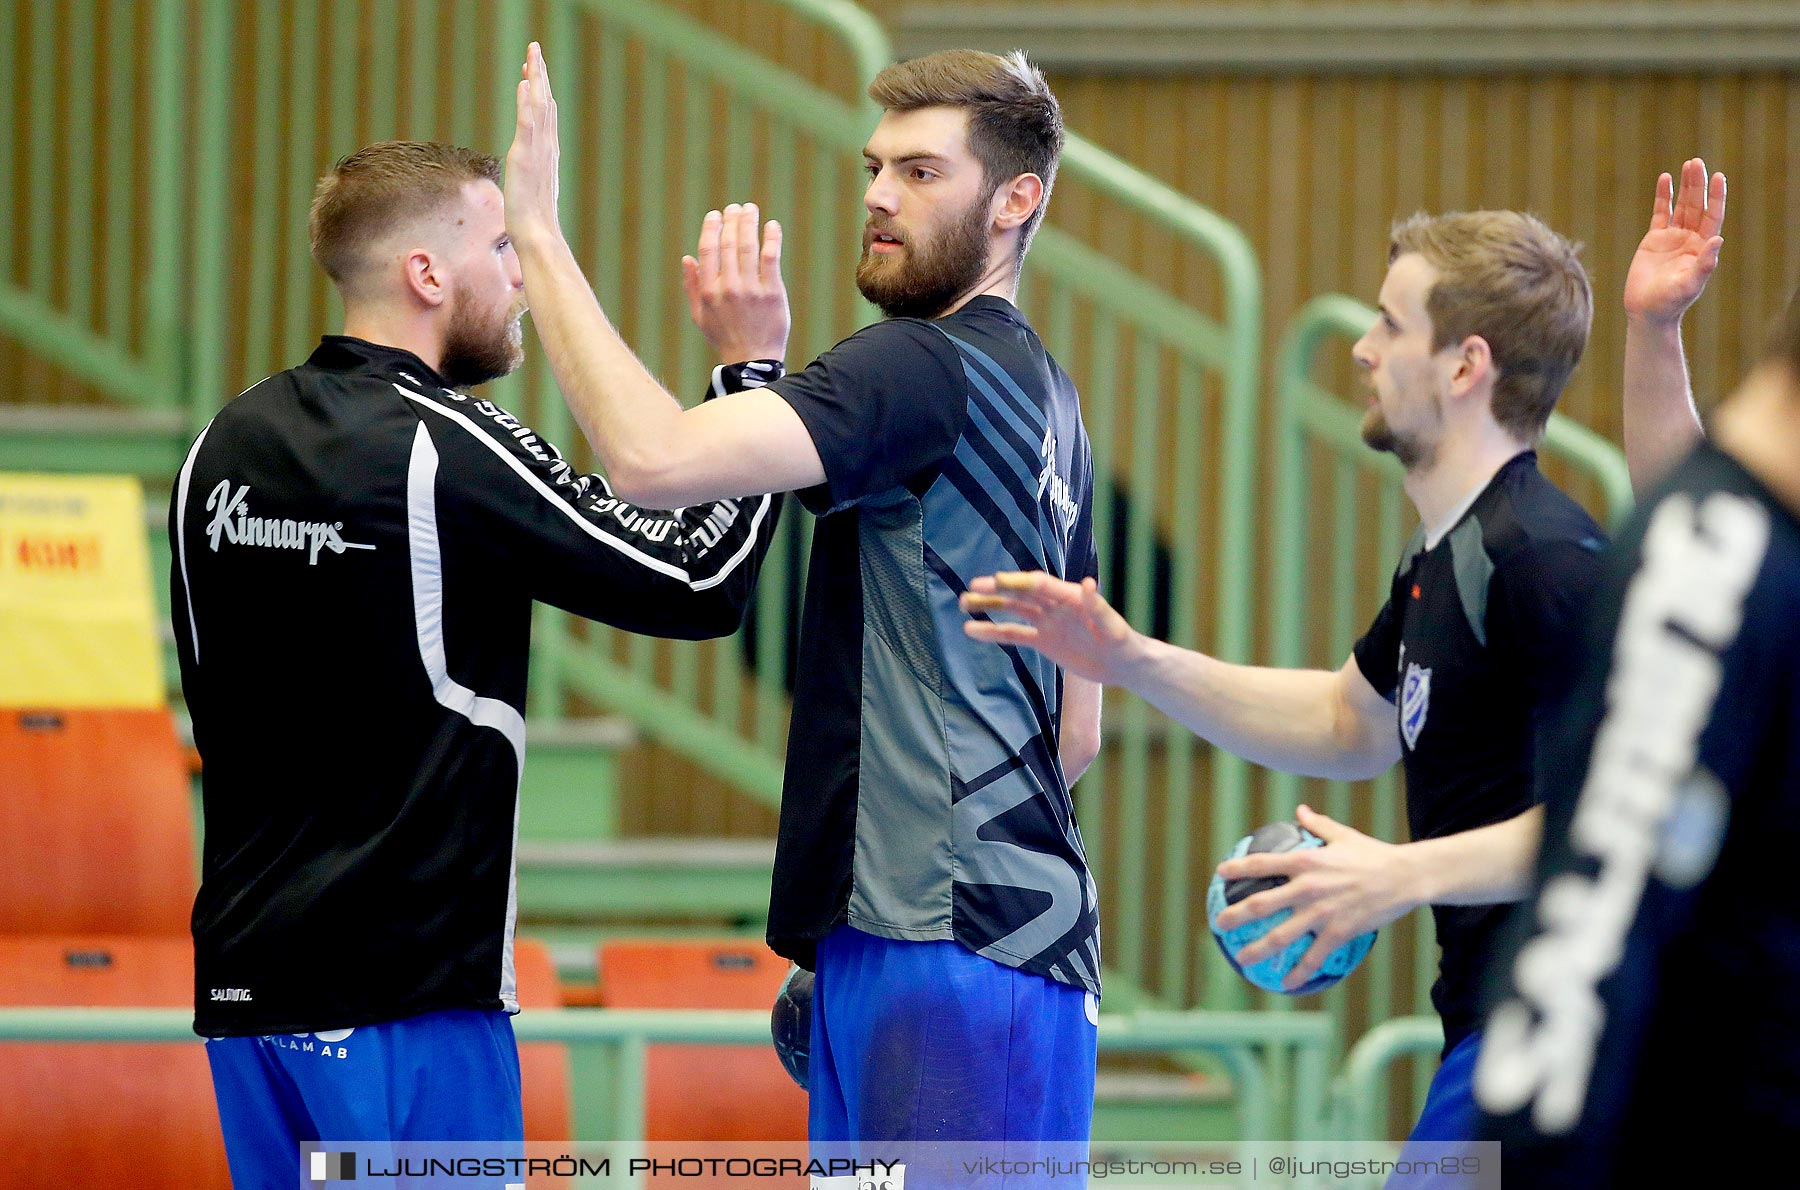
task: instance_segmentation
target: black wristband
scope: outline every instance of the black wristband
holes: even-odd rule
[[[762,359],[716,366],[712,371],[710,385],[704,399],[764,386],[782,377],[786,371],[780,359]]]

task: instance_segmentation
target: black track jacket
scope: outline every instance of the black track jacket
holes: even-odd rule
[[[778,517],[779,498],[757,496],[666,513],[620,502],[600,476],[578,476],[551,445],[493,403],[452,391],[412,353],[344,337],[327,337],[305,364],[261,381],[221,411],[190,448],[171,499],[172,607],[184,688],[204,766],[204,859],[194,916],[197,1033],[215,1036],[338,1029],[453,1008],[517,1009],[512,953],[516,906],[515,849],[532,601],[638,632],[691,639],[723,635],[737,628]],[[727,369],[738,388],[778,375],[772,363]]]

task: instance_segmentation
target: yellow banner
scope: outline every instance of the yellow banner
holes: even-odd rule
[[[141,708],[165,706],[142,488],[133,477],[0,474],[0,707]]]

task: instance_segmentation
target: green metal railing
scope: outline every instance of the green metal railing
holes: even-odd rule
[[[1363,408],[1315,380],[1325,343],[1347,344],[1367,332],[1377,312],[1345,295],[1325,295],[1304,305],[1285,330],[1277,360],[1276,491],[1272,536],[1281,545],[1271,555],[1272,662],[1280,667],[1339,665],[1386,596],[1393,568],[1416,519],[1400,486],[1402,469],[1392,456],[1370,451],[1359,437]],[[1403,1010],[1426,1011],[1436,970],[1436,946],[1429,916],[1421,910],[1405,929],[1394,928],[1357,976],[1360,1022],[1385,1022]],[[1331,816],[1389,840],[1402,838],[1402,796],[1396,771],[1366,783],[1304,781],[1290,774],[1272,774],[1266,788],[1265,820],[1291,816],[1306,787],[1309,803]],[[1551,417],[1543,452],[1585,478],[1600,492],[1603,518],[1617,519],[1630,508],[1631,491],[1622,453],[1603,438],[1560,415]],[[1325,992],[1325,1007],[1339,1018],[1342,1037],[1356,1036],[1346,985]],[[1430,1071],[1420,1068],[1418,1082],[1428,1079]]]
[[[1327,1139],[1333,1126],[1327,1101],[1330,1057],[1334,1042],[1332,1021],[1323,1014],[1148,1013],[1102,1017],[1098,1038],[1100,1051],[1118,1053],[1205,1052],[1214,1055],[1231,1075],[1236,1093],[1240,1140]],[[628,1140],[645,1136],[645,1047],[651,1043],[769,1045],[769,1016],[761,1011],[563,1009],[528,1011],[513,1019],[519,1042],[599,1043],[616,1048],[617,1071],[613,1136]],[[190,1010],[171,1008],[0,1007],[0,1042],[149,1042],[198,1044]],[[1266,1068],[1274,1055],[1291,1060],[1302,1073],[1291,1098],[1279,1099]]]
[[[1376,1140],[1386,1138],[1388,1131],[1390,1069],[1397,1062],[1410,1057],[1431,1059],[1418,1064],[1428,1080],[1444,1041],[1442,1023],[1434,1016],[1412,1016],[1383,1021],[1364,1034],[1351,1049],[1332,1089],[1332,1119],[1336,1138],[1347,1140]]]
[[[547,44],[560,99],[566,230],[605,305],[648,365],[684,396],[702,389],[709,360],[688,323],[675,266],[708,207],[751,198],[788,227],[786,268],[796,307],[791,359],[798,364],[873,316],[849,282],[862,217],[860,150],[878,114],[860,88],[892,55],[878,23],[846,0],[768,0],[735,38],[669,6],[637,0],[333,0],[30,4],[0,0],[0,68],[31,85],[0,88],[0,190],[26,234],[0,239],[0,330],[65,376],[47,392],[0,395],[0,468],[132,471],[166,486],[190,438],[230,393],[301,359],[336,320],[334,294],[307,257],[306,208],[314,178],[341,153],[392,136],[444,139],[502,151],[510,139],[518,55],[531,36]],[[1163,607],[1173,640],[1248,659],[1261,302],[1259,267],[1242,233],[1208,210],[1072,135],[1058,182],[1116,225],[1151,227],[1216,276],[1217,311],[1201,312],[1052,223],[1037,235],[1021,300],[1082,391],[1096,458],[1103,567],[1122,556],[1122,605],[1140,623]],[[633,718],[644,733],[767,805],[779,796],[790,592],[805,569],[806,534],[783,534],[764,569],[753,655],[740,640],[686,644],[634,638],[539,609],[531,692],[533,716],[556,717],[583,701]],[[1077,791],[1089,848],[1104,887],[1110,967],[1173,1006],[1198,1002],[1195,896],[1154,894],[1189,888],[1248,823],[1245,766],[1222,753],[1199,765],[1196,742],[1133,699],[1115,702],[1106,761]],[[491,393],[567,448],[577,437],[540,354]],[[1237,980],[1211,981],[1204,1002],[1219,1009],[1243,1003]]]
[[[1246,238],[1235,225],[1070,133],[1058,186],[1076,182],[1127,217],[1169,230],[1217,268],[1221,311],[1214,317],[1183,303],[1051,224],[1041,230],[1028,257],[1023,303],[1080,388],[1095,461],[1094,523],[1101,528],[1102,574],[1120,574],[1114,556],[1123,555],[1123,590],[1110,592],[1133,624],[1150,627],[1158,598],[1166,599],[1168,640],[1238,661],[1250,659],[1261,322],[1261,271]],[[1211,967],[1195,969],[1195,941],[1205,930],[1192,889],[1204,889],[1211,866],[1248,828],[1248,769],[1236,756],[1210,749],[1208,782],[1200,781],[1199,741],[1136,698],[1111,702],[1108,756],[1076,789],[1084,840],[1113,911],[1107,922],[1108,970],[1154,990],[1161,1003],[1232,1010],[1245,1004],[1243,984]],[[1195,855],[1201,809],[1209,811],[1209,839]],[[1167,587],[1159,590],[1158,553],[1167,555]],[[1211,636],[1202,630],[1210,603]]]

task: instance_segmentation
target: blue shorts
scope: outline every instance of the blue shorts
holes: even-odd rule
[[[522,1156],[523,1128],[518,1054],[508,1015],[501,1011],[449,1010],[381,1024],[316,1033],[214,1038],[206,1043],[233,1184],[239,1188],[288,1190],[301,1185],[300,1144],[320,1141],[495,1142]]]
[[[1479,1054],[1481,1034],[1474,1032],[1460,1040],[1444,1057],[1430,1084],[1422,1111],[1400,1154],[1400,1162],[1414,1162],[1447,1156],[1453,1151],[1441,1148],[1428,1152],[1419,1151],[1416,1146],[1424,1142],[1442,1145],[1476,1140],[1479,1117],[1473,1094],[1473,1077]],[[1387,1181],[1385,1190],[1450,1190],[1471,1184],[1473,1180],[1449,1175],[1414,1174],[1406,1176],[1397,1173]]]
[[[809,1068],[809,1137],[814,1143],[1060,1141],[1087,1143],[1091,1129],[1097,1034],[1097,1001],[1085,990],[983,958],[955,941],[896,941],[840,926],[818,943]]]

